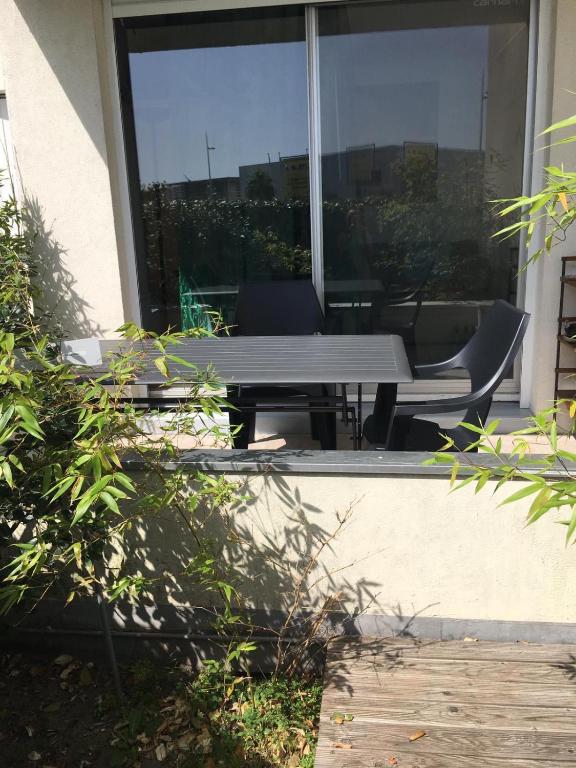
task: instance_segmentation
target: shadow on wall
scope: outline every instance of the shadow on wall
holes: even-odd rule
[[[356,633],[354,622],[359,615],[378,604],[378,592],[383,586],[363,579],[352,580],[347,570],[356,563],[346,561],[346,542],[349,525],[354,515],[355,502],[330,513],[304,501],[297,488],[292,487],[277,473],[263,473],[252,488],[247,485],[240,488],[243,500],[230,510],[197,510],[196,520],[214,544],[214,554],[241,596],[243,603],[241,610],[249,626],[237,625],[241,634],[247,630],[258,636],[264,648],[259,655],[259,662],[269,669],[280,656],[283,669],[299,667],[313,661],[327,641],[338,635]],[[183,632],[200,635],[206,631],[220,608],[212,599],[186,575],[186,567],[195,554],[194,540],[181,519],[163,509],[146,524],[135,527],[125,545],[129,573],[139,572],[150,579],[158,579],[151,599],[135,605],[117,604],[114,608],[114,624],[125,629],[152,628],[157,632]],[[274,515],[276,523],[262,510],[261,502],[264,497],[268,506],[282,509],[283,515]],[[368,551],[364,557],[378,556],[379,551]],[[257,492],[261,504],[254,503]]]
[[[65,250],[53,236],[51,227],[45,222],[41,205],[37,199],[24,195],[23,222],[25,230],[33,241],[33,257],[37,271],[37,279],[41,292],[41,309],[47,312],[49,316],[54,318],[64,337],[71,338],[84,338],[103,334],[100,325],[90,320],[90,305],[75,291],[75,280],[65,263]]]
[[[35,0],[15,0],[16,8],[41,52],[44,60],[49,66],[66,96],[67,100],[80,120],[99,155],[106,162],[106,150],[100,96],[92,4],[67,0],[52,0],[46,3]],[[15,57],[14,66],[20,66],[19,58]],[[24,46],[22,56],[28,48]],[[22,71],[26,71],[26,61]]]
[[[380,613],[379,626],[386,636],[413,637],[413,622],[432,605],[417,612],[404,610],[400,605],[390,606],[384,581],[387,568],[381,545],[367,543],[365,551],[355,558],[350,552],[358,500],[344,501],[339,509],[328,509],[305,502],[299,489],[279,473],[267,471],[264,465],[261,474],[239,481],[239,500],[229,509],[202,507],[194,511],[194,522],[213,543],[213,553],[225,582],[233,584],[241,598],[237,611],[241,618],[232,630],[240,636],[250,636],[258,649],[246,659],[253,672],[276,670],[290,672],[321,668],[328,643],[336,637],[362,635],[362,620],[374,611]],[[194,536],[175,511],[163,506],[143,523],[134,523],[119,553],[111,552],[107,560],[110,573],[140,574],[152,582],[148,595],[133,603],[123,599],[110,606],[116,651],[122,660],[147,653],[158,659],[175,658],[196,666],[203,659],[224,656],[224,638],[213,629],[222,608],[214,591],[198,585],[198,576],[187,571],[197,552]],[[39,636],[60,652],[102,648],[101,621],[94,600],[77,598],[66,606],[67,585],[54,587],[50,601],[42,601],[33,611],[15,616],[13,639],[18,645]],[[382,580],[369,580],[358,573],[357,564],[376,557],[382,562]],[[334,667],[333,680],[344,687],[348,682],[339,679],[340,670]]]

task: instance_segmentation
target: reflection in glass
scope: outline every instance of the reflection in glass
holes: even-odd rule
[[[238,285],[241,281],[311,277],[306,58],[304,8],[281,8],[165,16],[123,20],[119,29],[120,42],[127,50],[136,151],[132,159],[138,171],[138,195],[142,213],[140,237],[140,289],[146,324],[154,329],[210,325],[209,309],[222,311],[227,322],[232,321]]]
[[[518,243],[511,240],[500,243],[490,238],[498,226],[488,201],[521,193],[527,68],[528,3],[520,1],[505,7],[452,2],[411,2],[319,7],[319,42],[325,295],[328,320],[333,332],[399,332],[420,362],[443,359],[462,346],[475,330],[483,305],[501,297],[515,304]]]

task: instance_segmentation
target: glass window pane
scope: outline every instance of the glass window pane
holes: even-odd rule
[[[499,242],[490,236],[500,227],[489,201],[521,193],[525,121],[528,37],[528,1],[506,4],[456,2],[448,0],[319,7],[319,38],[325,297],[328,319],[334,332],[400,332],[418,362],[443,359],[460,347],[473,334],[483,307],[499,297],[516,302],[518,243],[513,240]]]
[[[140,290],[146,324],[151,328],[184,327],[209,323],[207,309],[221,310],[228,322],[232,320],[238,284],[243,281],[311,277],[309,208],[307,86],[304,11],[303,7],[203,13],[123,20],[123,34],[127,50],[136,151],[132,163],[138,167],[138,205],[141,215],[140,249]]]

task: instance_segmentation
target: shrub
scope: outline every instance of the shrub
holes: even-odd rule
[[[533,416],[526,427],[513,433],[514,439],[512,452],[504,454],[501,439],[493,437],[498,421],[491,422],[487,427],[464,423],[466,427],[478,435],[478,439],[467,451],[476,449],[496,459],[493,467],[480,466],[472,460],[472,454],[467,454],[464,459],[453,453],[439,453],[427,463],[447,463],[451,465],[451,486],[457,489],[474,482],[478,493],[490,479],[496,480],[498,489],[512,479],[522,479],[529,483],[507,497],[502,503],[505,504],[522,499],[532,499],[526,522],[532,524],[554,509],[567,515],[561,522],[566,528],[566,543],[576,542],[576,476],[569,464],[576,461],[576,454],[562,447],[558,437],[557,416],[567,408],[571,420],[576,416],[576,400],[559,400],[552,407]],[[565,240],[567,231],[576,219],[576,172],[549,165],[545,170],[546,176],[544,188],[531,196],[521,196],[500,202],[499,216],[520,215],[516,221],[499,230],[494,237],[508,238],[525,231],[528,246],[540,226],[544,228],[544,245],[534,251],[528,263],[536,261],[544,255],[549,255],[555,245]],[[530,454],[529,436],[537,436],[547,447],[550,453],[536,458]],[[544,131],[544,136],[576,125],[576,115],[552,125]],[[557,145],[576,142],[575,135],[558,140]],[[447,437],[446,448],[453,448],[453,441]]]
[[[145,344],[154,349],[154,362],[167,386],[184,384],[170,373],[175,347],[187,337],[208,334],[204,328],[180,333],[148,334],[130,324],[119,329],[125,342],[122,350],[109,357],[105,376],[83,374],[58,358],[58,338],[48,327],[48,318],[38,310],[38,295],[33,286],[34,272],[31,243],[22,232],[22,221],[13,199],[0,206],[0,543],[5,563],[0,591],[0,613],[5,613],[25,599],[35,601],[56,590],[65,589],[69,601],[77,595],[101,591],[110,599],[143,593],[152,582],[122,558],[124,536],[137,524],[162,512],[178,516],[189,538],[188,558],[171,578],[191,578],[223,604],[225,619],[234,620],[235,593],[232,578],[226,572],[204,527],[206,516],[198,514],[200,509],[220,512],[235,496],[235,486],[224,479],[164,469],[166,460],[175,456],[181,438],[227,440],[215,421],[224,406],[218,382],[211,371],[204,372],[198,384],[186,384],[187,398],[166,417],[155,435],[148,434],[137,408],[130,400],[130,388],[143,364]],[[142,469],[136,474],[126,472],[127,458]],[[115,566],[112,571],[103,567],[113,553]]]

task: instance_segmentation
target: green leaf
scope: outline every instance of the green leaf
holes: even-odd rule
[[[0,468],[9,487],[13,489],[14,485],[12,471],[10,465],[8,461],[4,461],[0,464]]]
[[[181,357],[171,354],[166,354],[166,358],[171,361],[188,368],[197,370],[198,366],[196,364]]]
[[[126,475],[118,472],[114,476],[114,480],[125,488],[130,492],[135,493],[136,489],[132,480]]]
[[[576,453],[571,452],[561,449],[556,451],[556,455],[561,458],[567,461],[576,462]]]
[[[458,491],[459,490],[465,486],[477,480],[478,476],[477,474],[471,474],[471,475],[460,482],[456,485],[453,487],[452,492]]]
[[[455,461],[453,464],[450,477],[450,484],[453,486],[458,476],[459,468],[460,470],[460,465],[458,461]]]
[[[22,463],[19,457],[14,454],[10,454],[7,459],[18,469],[23,472],[25,471]]]
[[[15,404],[15,410],[22,420],[21,427],[25,429],[25,431],[43,441],[44,436],[36,417],[30,408],[24,404]]]
[[[464,427],[468,430],[480,435],[485,436],[486,432],[485,428],[466,422],[460,422],[458,426]],[[497,422],[496,425],[497,427]]]
[[[154,364],[159,371],[164,377],[169,378],[170,374],[167,365],[165,357],[154,358]]]
[[[82,544],[79,540],[72,545],[72,549],[74,554],[76,565],[79,570],[82,566]]]
[[[485,470],[487,471],[482,472],[480,477],[476,485],[475,493],[479,493],[489,480],[491,475],[489,470]]]
[[[9,421],[15,413],[15,409],[13,405],[10,405],[2,414],[0,417],[0,432],[5,428]]]
[[[486,434],[488,435],[492,435],[500,424],[502,420],[498,419],[495,419],[489,423],[485,429]]]
[[[85,479],[84,475],[79,475],[72,486],[71,495],[71,500],[74,502],[79,495],[82,489]]]
[[[81,436],[92,426],[96,423],[101,416],[100,412],[93,413],[86,418],[80,426],[74,438],[77,439]]]
[[[534,482],[527,486],[514,493],[502,501],[500,506],[514,502],[520,500],[536,493],[541,489],[545,481],[542,478],[541,480]]]
[[[551,446],[554,451],[558,450],[557,449],[557,423],[554,419],[551,424],[550,429],[550,433],[549,437]]]
[[[545,506],[553,492],[549,486],[544,486],[534,499],[532,503],[527,516],[528,518],[528,524],[532,524],[548,510]]]
[[[566,534],[566,544],[570,543],[570,541],[576,531],[576,510],[573,510],[572,517],[568,526]]]
[[[120,516],[120,510],[116,501],[111,493],[107,491],[104,491],[100,493],[99,497],[104,503],[107,507]]]
[[[423,462],[424,465],[433,465],[439,463],[452,464],[456,460],[456,456],[446,453],[436,453],[433,457],[428,459]]]
[[[55,485],[47,490],[44,495],[50,496],[51,503],[55,501],[59,498],[73,485],[77,477],[73,475],[66,477],[60,481]]]
[[[553,124],[540,133],[541,137],[542,136],[567,127],[571,127],[576,125],[576,115],[572,116],[557,122]]]
[[[72,527],[78,523],[85,516],[94,500],[93,496],[84,495],[81,500],[78,504],[74,513],[74,515],[70,525]]]

